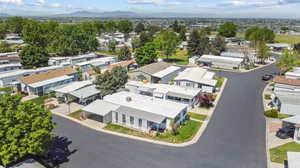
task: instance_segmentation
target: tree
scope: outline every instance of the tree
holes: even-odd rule
[[[260,58],[261,63],[264,63],[265,61],[266,60],[270,57],[271,53],[270,55],[269,46],[268,48],[264,42],[262,42],[259,44],[258,55],[259,60]]]
[[[163,31],[155,38],[154,43],[156,43],[158,47],[163,53],[166,57],[168,60],[169,58],[169,56],[174,55],[172,54],[176,53],[176,49],[180,42],[180,40],[178,36],[177,36],[175,32],[171,31]]]
[[[96,78],[96,82],[95,83],[97,86],[101,91],[101,93],[103,96],[108,95],[114,93],[119,89],[123,87],[127,83],[128,79],[127,71],[126,68],[125,68],[118,66],[116,67],[115,67],[110,71],[106,71],[103,73],[98,73]]]
[[[8,33],[7,28],[5,24],[1,23],[0,26],[0,39],[4,39],[5,38],[7,33]]]
[[[205,107],[211,107],[213,106],[213,102],[214,100],[212,95],[207,93],[202,93],[204,94],[201,94],[199,98],[200,106]]]
[[[144,66],[142,65],[150,64],[156,61],[158,56],[157,48],[155,44],[151,42],[147,43],[143,46],[139,48],[136,49],[135,58],[135,59],[139,66]]]
[[[116,48],[117,42],[114,40],[110,40],[108,44],[108,48],[109,52],[115,53],[116,52]]]
[[[123,33],[124,33],[125,37],[125,40],[126,42],[129,36],[129,33],[133,31],[133,26],[131,22],[127,20],[123,20],[119,22],[118,27],[119,31]]]
[[[142,32],[140,35],[139,40],[140,38],[140,42],[139,46],[142,46],[146,43],[153,41],[153,34],[152,34],[149,32]]]
[[[6,42],[2,41],[4,42],[0,42],[0,53],[11,52],[15,51],[14,50],[11,46],[11,45]]]
[[[37,105],[34,103],[29,101],[27,102],[21,102],[21,96],[17,95],[0,95],[0,150],[0,156],[1,162],[5,165],[16,161],[28,155],[41,155],[45,153],[51,146],[54,136],[51,132],[55,128],[55,124],[52,121],[52,115],[50,111],[46,109],[41,105]]]
[[[117,27],[117,26],[116,22],[115,22],[111,20],[109,21],[104,24],[104,28],[106,32],[113,33],[116,31]]]
[[[128,46],[127,48],[126,44],[124,47],[122,47],[118,55],[118,60],[121,61],[131,60],[132,59],[131,55],[131,51],[130,50]]]
[[[22,66],[26,69],[30,69],[34,67],[43,67],[48,66],[49,55],[43,48],[35,46],[28,44],[30,45],[25,46],[20,53],[20,57]]]
[[[149,25],[147,28],[147,30],[151,35],[152,36],[156,33],[161,31],[163,29],[159,26],[155,25]]]
[[[190,57],[193,56],[197,55],[202,56],[204,54],[208,54],[210,49],[210,44],[209,39],[206,35],[202,34],[201,34],[196,30],[195,30],[191,33],[187,48],[188,49],[188,53]]]
[[[139,37],[135,37],[133,38],[131,43],[133,52],[135,51],[135,49],[140,47],[141,42]]]
[[[299,53],[300,53],[300,43],[296,43],[298,44],[295,44],[293,49],[295,49],[293,50]]]
[[[274,34],[273,30],[265,28],[252,27],[248,29],[247,29],[245,33],[245,39],[250,41],[254,44],[255,48],[260,42],[270,43],[274,42],[275,36],[275,32]]]
[[[211,53],[214,55],[219,55],[223,52],[225,51],[226,47],[226,43],[225,38],[219,35],[217,35],[215,39],[211,42]]]
[[[220,26],[218,30],[219,34],[225,37],[234,37],[236,34],[238,28],[237,25],[236,25],[232,22],[225,22],[224,24]]]
[[[139,22],[136,26],[135,28],[135,32],[138,34],[139,34],[144,31],[145,31],[145,25],[143,23]]]
[[[300,59],[298,53],[294,51],[285,50],[283,54],[278,58],[276,62],[276,66],[282,71],[280,72],[286,72],[290,70],[294,67],[300,66]]]
[[[12,17],[8,19],[5,21],[5,25],[6,24],[8,29],[11,33],[15,33],[20,34],[22,33],[23,27],[26,23],[29,20],[21,17]]]

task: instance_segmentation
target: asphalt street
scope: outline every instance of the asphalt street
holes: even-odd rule
[[[67,138],[70,143],[67,147],[73,153],[67,156],[68,160],[59,166],[63,168],[266,168],[267,163],[266,159],[265,144],[265,120],[262,113],[263,109],[262,98],[261,94],[265,84],[261,79],[262,75],[276,71],[273,65],[268,67],[245,73],[240,73],[217,71],[217,74],[229,78],[222,96],[212,117],[204,133],[196,144],[186,147],[171,147],[158,145],[111,135],[95,131],[77,124],[69,120],[54,115],[54,120],[57,124],[57,128],[54,132],[61,137]]]

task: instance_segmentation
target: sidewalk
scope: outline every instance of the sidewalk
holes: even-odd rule
[[[202,124],[200,128],[197,133],[192,140],[184,143],[178,144],[171,143],[154,140],[149,139],[120,133],[115,132],[103,129],[102,129],[104,126],[100,124],[100,126],[97,122],[91,121],[81,121],[79,120],[66,115],[63,113],[55,111],[52,111],[52,113],[59,116],[73,121],[83,126],[85,126],[91,129],[102,132],[110,134],[127,138],[135,140],[143,141],[156,144],[161,145],[176,147],[184,147],[189,146],[196,143],[199,139],[203,133],[207,126],[210,120],[210,118],[213,114],[215,110],[216,106],[222,95],[222,94],[227,82],[227,81],[226,77],[225,79],[217,97],[216,98],[214,107],[210,109],[210,113],[205,121],[202,121]]]

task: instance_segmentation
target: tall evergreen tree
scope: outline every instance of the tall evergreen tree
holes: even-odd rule
[[[136,26],[135,28],[135,32],[139,34],[144,31],[145,31],[145,25],[143,23],[139,22]]]
[[[131,60],[132,59],[131,54],[131,52],[128,46],[123,46],[125,47],[122,47],[118,55],[118,60],[121,61]]]
[[[223,52],[225,51],[226,47],[226,43],[225,38],[219,35],[217,35],[215,39],[212,41],[211,42],[211,47],[210,52],[214,55],[219,55]]]
[[[201,33],[201,34],[196,30],[194,30],[191,34],[188,43],[188,48],[187,46],[189,56],[196,56],[194,55],[202,56],[204,54],[208,54],[210,50],[210,45],[209,38],[205,35]]]

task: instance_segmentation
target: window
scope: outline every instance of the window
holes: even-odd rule
[[[138,121],[139,127],[142,127],[142,119],[139,119]]]
[[[118,114],[119,113],[115,112],[115,122],[118,123]]]
[[[134,117],[130,116],[130,124],[133,125],[134,125]]]
[[[122,121],[124,125],[126,122],[126,115],[124,114],[122,114]]]

